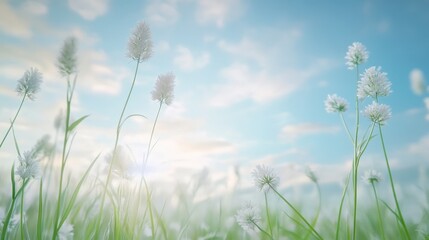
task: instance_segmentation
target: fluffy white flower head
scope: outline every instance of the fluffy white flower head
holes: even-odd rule
[[[373,103],[367,106],[366,107],[364,111],[364,115],[369,118],[372,122],[377,123],[384,125],[386,121],[390,119],[391,117],[391,110],[389,106],[384,104],[380,104],[376,102],[373,102]]]
[[[348,52],[347,52],[345,57],[346,61],[346,65],[347,65],[349,69],[353,69],[358,65],[364,63],[368,58],[368,53],[365,46],[361,43],[359,42],[355,42],[350,46],[348,48]]]
[[[362,100],[369,96],[375,99],[380,96],[388,96],[391,92],[391,82],[387,78],[387,73],[381,71],[381,67],[376,68],[375,66],[365,69],[365,73],[361,74],[361,78],[358,83],[357,95],[360,100]]]
[[[344,98],[340,97],[335,94],[331,95],[328,95],[327,98],[324,103],[325,103],[325,110],[329,113],[333,113],[337,112],[339,113],[347,111],[348,107],[348,103]]]
[[[73,240],[74,232],[74,226],[69,223],[65,222],[61,227],[58,233],[59,240]]]
[[[24,179],[34,178],[38,177],[40,170],[39,161],[36,157],[32,151],[28,151],[24,152],[23,156],[19,156],[18,161],[19,159],[19,165],[16,170],[16,173],[21,179],[26,180]]]
[[[362,177],[362,180],[369,184],[378,183],[378,182],[382,181],[382,177],[381,173],[375,170],[367,170]]]
[[[152,56],[153,50],[153,45],[151,37],[151,32],[149,26],[144,22],[142,22],[137,25],[128,42],[128,56],[132,59],[139,62],[142,62],[148,59]]]
[[[159,75],[157,80],[156,82],[155,89],[151,92],[152,94],[152,99],[160,102],[169,105],[171,104],[174,97],[174,85],[175,75],[171,73],[168,73],[163,75]]]
[[[252,172],[252,177],[253,175],[255,185],[261,190],[267,192],[272,188],[277,188],[277,187],[279,183],[279,178],[275,172],[274,169],[264,165],[257,165],[255,169]]]
[[[77,50],[76,45],[76,39],[72,37],[70,37],[65,40],[59,56],[58,57],[58,61],[57,65],[59,69],[61,75],[65,77],[70,75],[76,72],[77,70],[77,59],[76,54]]]
[[[26,95],[29,99],[34,100],[35,98],[35,94],[40,91],[40,87],[42,80],[42,74],[35,68],[31,68],[25,72],[22,78],[18,80],[18,82],[16,90],[20,95]]]
[[[258,209],[254,207],[252,203],[250,202],[246,202],[242,207],[242,208],[238,210],[235,216],[237,222],[245,231],[250,232],[254,231],[256,228],[256,226],[261,220],[260,214]]]

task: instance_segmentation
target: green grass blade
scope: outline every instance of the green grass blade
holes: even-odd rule
[[[68,127],[67,131],[70,132],[71,132],[84,120],[88,117],[90,116],[88,115],[86,115],[78,119],[72,123]]]

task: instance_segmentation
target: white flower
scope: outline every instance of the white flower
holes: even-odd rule
[[[59,240],[72,240],[74,235],[74,229],[73,225],[70,224],[66,222],[65,221],[59,230],[58,235]]]
[[[362,75],[361,73],[361,78],[358,83],[357,96],[361,100],[369,96],[375,99],[380,96],[388,96],[391,92],[391,82],[387,78],[387,73],[381,71],[381,67],[377,68],[374,66],[366,70]]]
[[[318,181],[318,179],[314,172],[308,167],[306,167],[305,172],[307,177],[310,178],[311,181],[315,183],[319,182]]]
[[[348,51],[346,54],[345,59],[347,60],[346,63],[347,64],[349,69],[353,69],[358,65],[364,63],[368,58],[368,53],[364,45],[359,42],[355,42],[350,46],[348,47]]]
[[[168,73],[163,75],[159,75],[156,83],[155,88],[151,93],[152,93],[152,98],[153,100],[157,100],[162,103],[169,105],[171,104],[174,97],[174,92],[173,94],[174,88],[174,81],[175,77],[173,73]]]
[[[275,188],[278,186],[279,182],[279,178],[276,174],[274,170],[274,169],[271,168],[263,165],[258,165],[252,172],[252,177],[253,175],[255,185],[261,190],[263,190],[267,193],[271,188]]]
[[[40,87],[42,80],[42,74],[35,68],[31,68],[25,72],[23,76],[18,82],[16,90],[20,95],[24,95],[28,97],[29,99],[34,100],[35,98],[35,94],[40,91]]]
[[[76,48],[76,39],[72,37],[70,37],[65,40],[59,56],[57,65],[59,69],[61,75],[66,77],[76,72],[77,67]]]
[[[260,214],[258,209],[254,207],[252,203],[250,202],[246,202],[241,209],[238,210],[235,216],[237,222],[244,230],[248,232],[252,232],[255,228],[256,226],[261,220]]]
[[[36,157],[33,151],[27,151],[23,153],[23,156],[19,156],[18,158],[19,162],[19,165],[16,170],[16,174],[22,178],[24,180],[30,178],[36,178],[39,174],[40,170],[39,161]]]
[[[325,110],[329,113],[339,112],[339,113],[347,111],[348,107],[348,103],[344,98],[340,97],[335,94],[331,95],[328,95],[328,96],[324,103],[325,103]]]
[[[381,181],[382,180],[382,176],[381,173],[374,170],[367,170],[362,177],[363,178],[361,179],[369,184],[377,183]]]
[[[422,95],[426,90],[426,85],[423,73],[420,69],[413,69],[410,73],[409,77],[411,85],[411,87],[414,93],[418,95]]]
[[[369,118],[372,122],[377,123],[384,125],[386,121],[390,119],[391,117],[391,110],[389,106],[384,104],[381,104],[374,102],[373,103],[367,106],[364,111],[364,115]]]
[[[151,32],[149,28],[146,23],[142,22],[137,25],[128,42],[128,55],[130,58],[139,62],[143,62],[151,57],[153,52],[152,47],[153,49],[153,44],[151,38]]]

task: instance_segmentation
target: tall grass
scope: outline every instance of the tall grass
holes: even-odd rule
[[[57,68],[64,80],[65,90],[64,114],[55,119],[56,135],[52,142],[45,136],[30,150],[21,153],[19,140],[14,133],[14,127],[26,99],[34,100],[41,84],[41,74],[35,69],[28,70],[18,82],[17,92],[23,97],[0,143],[0,151],[7,151],[3,146],[6,139],[13,140],[17,159],[10,167],[8,185],[1,186],[11,190],[5,198],[0,198],[0,239],[220,239],[404,239],[429,239],[429,209],[427,204],[420,207],[423,213],[420,221],[405,219],[397,193],[383,133],[383,126],[391,117],[390,107],[381,103],[379,98],[389,96],[391,84],[380,68],[370,67],[361,73],[359,69],[369,58],[365,48],[361,43],[352,43],[346,55],[347,65],[356,72],[356,82],[350,81],[350,87],[356,88],[354,125],[347,123],[343,115],[349,108],[347,100],[334,94],[328,96],[325,102],[327,112],[339,114],[341,123],[351,144],[350,150],[353,154],[351,168],[347,176],[343,191],[336,205],[322,201],[324,192],[316,173],[307,168],[306,174],[316,197],[302,202],[291,196],[287,188],[281,187],[284,180],[275,169],[269,166],[259,165],[248,175],[255,182],[255,188],[239,189],[202,200],[196,200],[195,196],[200,189],[210,188],[206,181],[209,171],[203,171],[200,176],[187,183],[177,181],[175,186],[166,186],[175,191],[163,191],[165,186],[147,179],[145,169],[152,152],[157,150],[153,141],[162,108],[171,104],[174,97],[174,75],[170,73],[158,76],[151,98],[158,104],[146,147],[142,143],[142,149],[146,149],[137,181],[128,178],[126,174],[115,174],[117,165],[127,157],[126,149],[121,143],[122,128],[129,118],[151,119],[140,113],[128,113],[135,86],[140,64],[150,59],[152,52],[152,43],[150,30],[147,24],[143,22],[137,25],[128,42],[128,55],[135,63],[134,72],[125,101],[118,111],[119,115],[114,134],[113,150],[106,160],[108,164],[105,176],[99,174],[93,169],[102,153],[91,158],[83,173],[74,178],[66,173],[72,161],[69,157],[73,150],[73,142],[80,124],[92,116],[87,115],[75,118],[71,107],[78,82],[77,55],[77,41],[73,38],[66,39],[57,59]],[[357,199],[363,199],[359,186],[360,163],[368,146],[378,138],[380,142],[380,151],[384,157],[389,183],[388,195],[379,193],[378,187],[382,179],[378,171],[370,171],[362,177],[370,186],[366,205]],[[361,111],[364,102],[367,98],[374,101]],[[241,199],[251,196],[255,201],[242,203]],[[369,118],[369,124],[365,127],[361,117]],[[328,205],[333,205],[335,212],[329,211]],[[422,189],[423,196],[429,190]],[[8,138],[11,132],[14,138]]]

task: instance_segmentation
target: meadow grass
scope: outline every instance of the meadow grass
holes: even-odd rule
[[[429,239],[429,209],[427,205],[418,206],[422,219],[406,219],[403,214],[398,196],[383,135],[383,126],[391,117],[390,107],[381,103],[381,98],[389,96],[391,84],[380,68],[371,67],[360,73],[359,68],[368,59],[368,53],[362,43],[352,43],[346,55],[347,65],[356,71],[356,88],[354,129],[350,128],[343,116],[349,106],[346,99],[333,94],[325,100],[326,112],[339,114],[340,120],[351,143],[350,150],[353,154],[352,165],[337,204],[322,202],[323,190],[315,172],[308,168],[305,174],[314,186],[315,198],[297,202],[287,189],[279,187],[282,180],[271,166],[259,165],[247,176],[254,179],[255,187],[244,192],[239,189],[223,194],[197,201],[195,197],[199,190],[208,187],[203,178],[196,178],[190,183],[177,182],[175,186],[169,186],[175,191],[162,191],[160,186],[146,178],[145,168],[152,151],[156,151],[153,142],[157,124],[163,106],[168,107],[174,99],[174,73],[159,75],[151,99],[159,103],[143,161],[139,179],[132,181],[120,167],[126,150],[121,144],[121,130],[128,119],[137,117],[146,119],[145,115],[138,113],[127,114],[127,109],[132,96],[140,64],[150,59],[152,52],[152,41],[149,27],[143,22],[138,24],[128,43],[128,55],[135,63],[134,76],[118,118],[112,151],[108,157],[106,175],[100,174],[93,168],[99,160],[101,153],[91,158],[84,171],[77,176],[68,171],[70,154],[73,150],[73,142],[80,124],[91,116],[87,115],[73,119],[71,107],[76,86],[79,82],[76,66],[77,41],[73,38],[66,39],[57,59],[57,67],[65,81],[65,114],[55,118],[55,138],[42,137],[31,150],[22,152],[13,127],[20,113],[25,107],[24,102],[28,99],[33,100],[40,88],[42,75],[35,69],[29,69],[18,83],[17,92],[23,96],[0,144],[0,151],[6,151],[2,146],[7,139],[14,142],[17,159],[10,167],[7,178],[0,176],[0,183],[5,190],[0,199],[0,227],[1,239],[216,239],[416,239]],[[362,203],[359,173],[359,164],[369,144],[374,144],[379,139],[380,150],[384,157],[389,184],[389,195],[379,193],[378,186],[382,178],[377,170],[367,171],[361,178],[368,183],[367,199]],[[361,112],[363,101],[366,97],[374,101]],[[370,120],[370,125],[363,127],[360,120],[362,115]],[[429,189],[421,189],[425,201],[429,203]],[[249,196],[259,195],[261,199],[251,202],[243,200]]]

